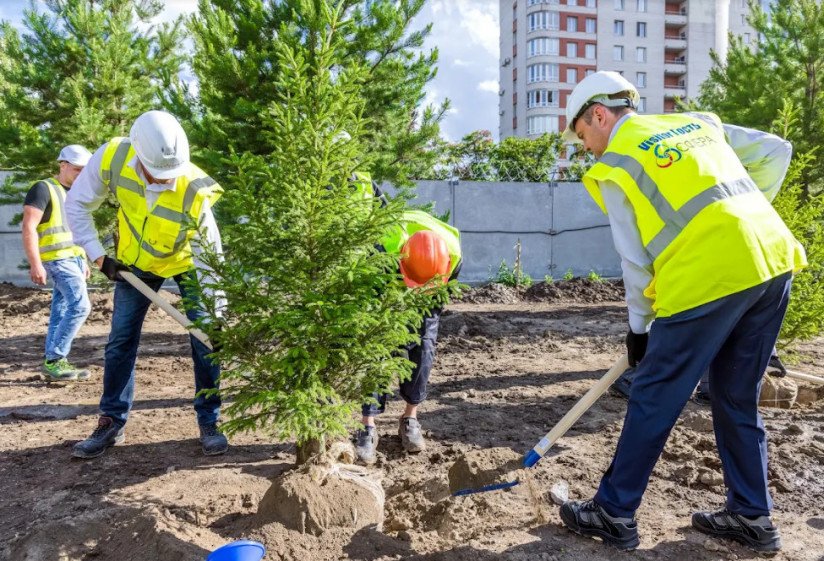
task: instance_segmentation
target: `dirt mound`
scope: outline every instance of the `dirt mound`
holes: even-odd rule
[[[51,302],[51,294],[48,290],[18,287],[3,281],[0,285],[0,315],[12,316],[19,315],[27,315],[35,313],[42,310],[48,310]]]
[[[455,302],[483,304],[512,304],[525,301],[530,302],[560,302],[595,303],[621,301],[625,298],[622,280],[595,280],[584,278],[575,278],[570,280],[555,281],[550,283],[544,282],[535,283],[528,288],[520,287],[513,287],[497,283],[492,283],[467,290]]]
[[[486,285],[469,289],[462,294],[460,298],[455,299],[456,302],[483,304],[510,304],[520,302],[522,299],[523,288],[517,288],[498,283],[491,283]]]
[[[352,465],[334,463],[318,465],[309,465],[278,477],[264,496],[258,508],[257,521],[260,525],[277,522],[292,530],[319,535],[332,528],[349,528],[356,530],[369,525],[381,526],[383,519],[384,493],[379,481],[364,468]]]
[[[620,301],[624,299],[624,289],[622,280],[593,280],[585,278],[576,278],[569,280],[563,280],[550,283],[543,282],[535,283],[524,292],[524,300],[539,302],[565,301],[585,303],[595,303],[615,301]]]
[[[192,542],[209,543],[211,548],[219,546],[224,540],[208,530],[181,527],[166,517],[157,508],[149,508],[142,512],[133,509],[113,507],[70,519],[49,523],[41,526],[34,532],[8,545],[6,550],[0,549],[0,555],[3,559],[32,560],[84,561],[90,559],[116,559],[120,561],[142,561],[150,559],[169,561],[189,561],[205,558],[210,551]]]
[[[448,474],[450,492],[454,493],[465,489],[476,489],[488,485],[513,481],[516,477],[515,473],[523,467],[523,456],[508,448],[498,448],[470,451],[460,456],[450,469]]]

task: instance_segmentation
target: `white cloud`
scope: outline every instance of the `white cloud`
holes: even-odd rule
[[[499,89],[498,84],[498,80],[484,80],[478,84],[477,89],[481,91],[491,92],[497,94]]]

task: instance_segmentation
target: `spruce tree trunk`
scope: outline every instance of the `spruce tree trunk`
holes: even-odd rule
[[[321,438],[319,439],[310,439],[302,443],[297,443],[296,460],[296,465],[299,466],[308,462],[311,458],[324,452],[327,450],[327,444],[325,438]]]

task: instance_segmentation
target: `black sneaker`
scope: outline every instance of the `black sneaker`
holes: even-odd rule
[[[766,369],[765,373],[774,377],[784,377],[788,374],[785,367],[777,355],[772,355],[769,360],[768,365]]]
[[[105,450],[109,447],[125,442],[125,434],[124,427],[117,425],[111,417],[104,416],[100,416],[98,422],[98,426],[88,438],[78,443],[73,447],[72,456],[77,458],[88,459],[96,458],[104,454]]]
[[[200,435],[200,439],[203,453],[208,456],[221,455],[225,453],[228,449],[228,441],[225,435],[219,432],[215,423],[210,424],[199,425]]]
[[[778,529],[774,526],[768,516],[761,516],[753,520],[731,512],[727,508],[714,513],[706,512],[697,512],[692,515],[692,525],[695,529],[712,536],[733,539],[748,546],[758,552],[776,552],[781,549],[782,543]]]
[[[593,500],[582,502],[568,501],[561,506],[560,511],[561,519],[568,528],[579,535],[594,537],[600,537],[604,542],[621,550],[634,550],[639,546],[640,542],[638,534],[636,521],[632,518],[626,518],[612,517],[599,505]]]
[[[413,417],[404,417],[400,420],[398,432],[404,449],[409,453],[418,453],[426,449],[426,443],[421,430],[421,426],[417,419]]]
[[[355,450],[357,460],[367,465],[371,465],[375,463],[376,459],[376,451],[379,437],[375,426],[364,426],[363,429],[358,430],[355,435]]]

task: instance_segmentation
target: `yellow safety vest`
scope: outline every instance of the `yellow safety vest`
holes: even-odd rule
[[[38,225],[36,229],[39,239],[39,252],[41,261],[45,262],[85,255],[84,251],[78,246],[74,244],[72,235],[68,225],[65,209],[65,200],[66,196],[64,187],[54,178],[50,178],[42,180],[49,186],[51,208],[51,214],[49,220]]]
[[[608,181],[617,184],[626,195],[634,211],[642,242],[653,259],[653,279],[643,293],[652,300],[657,317],[666,317],[757,285],[786,272],[799,270],[807,264],[804,250],[754,183],[725,138],[721,122],[715,114],[636,115],[626,120],[616,132],[604,154],[583,178],[585,188],[606,214],[606,208],[597,183]]]
[[[371,199],[374,195],[374,191],[372,185],[371,175],[369,173],[354,171],[350,179],[350,183],[354,189],[357,195],[365,199]]]
[[[432,231],[438,234],[446,243],[450,256],[450,264],[449,277],[453,273],[460,263],[462,255],[460,243],[460,232],[455,228],[441,221],[424,211],[417,209],[411,209],[403,212],[401,224],[391,230],[382,240],[382,244],[387,253],[400,254],[403,246],[412,235],[419,231]]]
[[[104,151],[101,166],[101,177],[119,203],[118,216],[118,235],[117,258],[124,263],[166,278],[185,272],[193,267],[193,262],[190,241],[196,232],[197,225],[204,202],[216,203],[223,191],[220,186],[194,164],[190,164],[187,173],[176,180],[175,189],[161,192],[153,208],[148,209],[145,194],[145,184],[131,167],[126,164],[136,155],[129,139],[120,137],[110,140]]]

